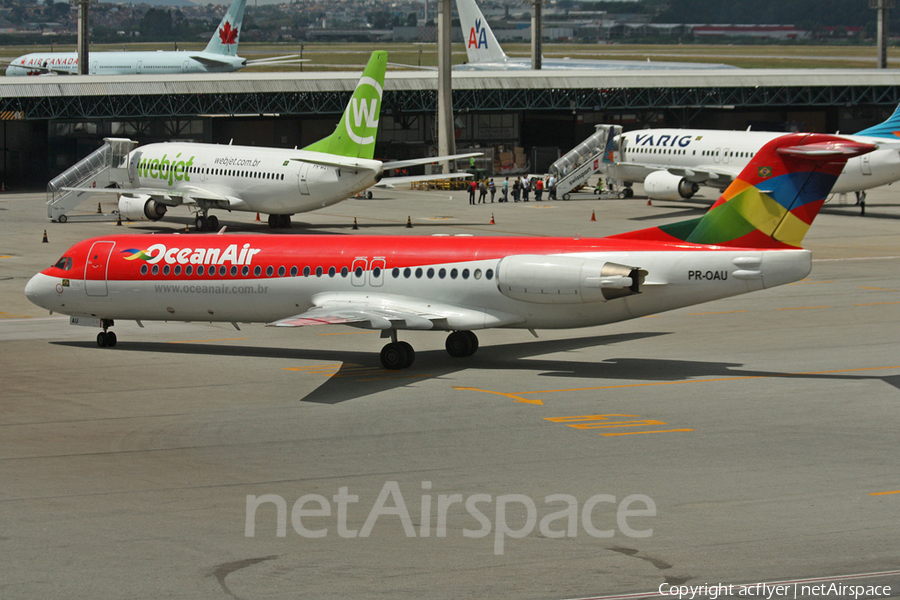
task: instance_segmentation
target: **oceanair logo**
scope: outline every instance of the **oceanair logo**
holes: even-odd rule
[[[363,145],[374,144],[379,123],[380,104],[383,94],[382,86],[373,78],[365,76],[359,80],[348,108],[348,113],[345,117],[346,129],[349,137],[358,144]]]
[[[177,160],[182,156],[179,152],[171,161],[165,153],[161,158],[141,158],[137,166],[138,177],[155,179],[164,181],[171,187],[174,181],[190,181],[190,169],[196,156],[192,156],[187,160]]]
[[[220,265],[227,263],[240,266],[251,264],[253,256],[262,251],[261,249],[253,248],[246,242],[240,250],[237,244],[231,244],[224,248],[187,248],[169,247],[160,243],[151,246],[145,250],[135,249],[123,249],[120,254],[127,254],[124,260],[141,260],[153,265],[162,261],[167,264]]]
[[[474,46],[477,50],[482,48],[487,49],[488,45],[486,34],[487,28],[482,26],[481,19],[475,19],[475,25],[470,30],[467,46],[467,49]]]
[[[677,147],[683,148],[688,146],[695,137],[691,135],[669,135],[665,134],[657,136],[653,134],[639,134],[635,136],[635,144],[639,146]]]

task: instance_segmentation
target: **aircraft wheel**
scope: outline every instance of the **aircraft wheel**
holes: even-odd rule
[[[291,215],[279,215],[279,223],[277,227],[287,229],[291,228]]]
[[[368,191],[366,194],[366,198],[368,199],[372,199],[373,197],[373,195],[371,191]]]
[[[105,332],[99,332],[96,339],[99,347],[106,347],[110,346],[109,339],[109,335]]]
[[[415,351],[409,343],[404,341],[401,341],[396,344],[402,347],[406,354],[407,358],[405,363],[404,368],[408,368],[413,364],[415,357]]]
[[[195,226],[198,231],[203,231],[207,230],[208,226],[208,219],[201,214],[198,214],[195,219]]]
[[[117,337],[115,333],[111,331],[110,331],[106,333],[107,339],[107,347],[112,347],[116,346],[117,341]]]
[[[210,215],[207,219],[208,230],[214,232],[219,229],[219,222],[218,218],[214,215]]]
[[[624,197],[629,199],[634,197],[634,191],[632,187],[627,187],[623,190],[624,194]]]
[[[271,213],[268,217],[268,224],[271,229],[274,229],[278,227],[278,215],[272,214]]]
[[[471,331],[456,331],[448,335],[445,346],[448,353],[451,357],[457,358],[469,356],[473,354],[477,348],[477,338]]]
[[[412,349],[404,342],[386,344],[381,352],[380,358],[383,366],[386,370],[398,370],[408,368],[412,364],[414,357],[414,353],[409,352],[407,348]]]

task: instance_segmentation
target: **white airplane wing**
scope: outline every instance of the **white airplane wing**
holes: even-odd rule
[[[671,174],[681,176],[692,182],[701,183],[709,182],[716,185],[729,183],[739,175],[741,169],[731,169],[720,166],[700,166],[691,168],[690,167],[659,167],[666,170]]]
[[[446,330],[453,329],[479,329],[504,326],[524,322],[523,317],[505,313],[438,303],[428,300],[390,294],[372,294],[348,292],[318,294],[313,297],[314,307],[302,313],[266,324],[275,327],[298,327],[323,324],[346,324],[369,329],[385,330],[392,329]]]
[[[390,169],[403,168],[403,167],[430,164],[466,158],[484,156],[480,151],[473,153],[468,153],[444,156],[422,158],[388,162],[383,163],[383,169],[386,171]]]
[[[86,193],[120,195],[129,197],[142,196],[147,196],[169,206],[175,206],[181,204],[192,204],[199,200],[228,204],[233,200],[227,196],[201,188],[191,186],[189,187],[182,187],[175,190],[169,190],[153,188],[89,188],[63,187],[63,191],[74,191]]]

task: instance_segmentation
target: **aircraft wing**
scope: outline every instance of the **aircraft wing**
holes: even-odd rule
[[[484,156],[480,151],[473,153],[468,153],[444,156],[431,157],[388,162],[383,163],[383,169],[386,171],[390,169],[403,168],[403,167],[430,164],[466,158]]]
[[[730,169],[726,167],[718,166],[700,166],[693,168],[673,167],[662,167],[672,174],[680,176],[692,182],[718,186],[728,184],[739,175],[741,169]]]
[[[63,191],[74,191],[95,194],[111,194],[130,197],[139,196],[147,196],[169,206],[174,206],[182,204],[192,204],[199,200],[203,200],[211,202],[223,203],[227,206],[233,201],[229,197],[201,188],[190,186],[179,188],[175,190],[168,190],[152,188],[89,188],[63,187]]]
[[[266,324],[275,327],[298,327],[323,324],[345,324],[368,329],[386,330],[393,329],[443,330],[458,329],[477,329],[506,326],[524,322],[523,318],[516,315],[476,308],[470,308],[434,302],[430,300],[391,294],[373,294],[350,292],[316,294],[313,298],[314,307],[305,312]]]
[[[473,177],[470,173],[464,172],[456,172],[458,173],[409,176],[386,177],[379,181],[374,187],[383,188],[392,188],[398,185],[402,185],[410,183],[433,180],[454,179]]]
[[[232,63],[216,59],[211,56],[207,54],[202,55],[192,55],[189,57],[207,67],[213,68],[231,65]]]

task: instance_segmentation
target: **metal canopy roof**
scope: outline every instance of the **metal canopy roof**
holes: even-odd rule
[[[599,71],[501,71],[455,72],[453,76],[454,110],[489,111],[530,110],[631,110],[733,107],[738,108],[785,106],[896,105],[900,102],[900,72],[891,70],[742,70],[647,71],[609,70]],[[133,76],[54,76],[30,78],[0,78],[0,112],[16,111],[27,120],[135,119],[176,116],[281,114],[300,115],[341,113],[359,77],[357,72],[252,74],[248,73]],[[388,72],[385,83],[384,111],[436,112],[437,72]]]

